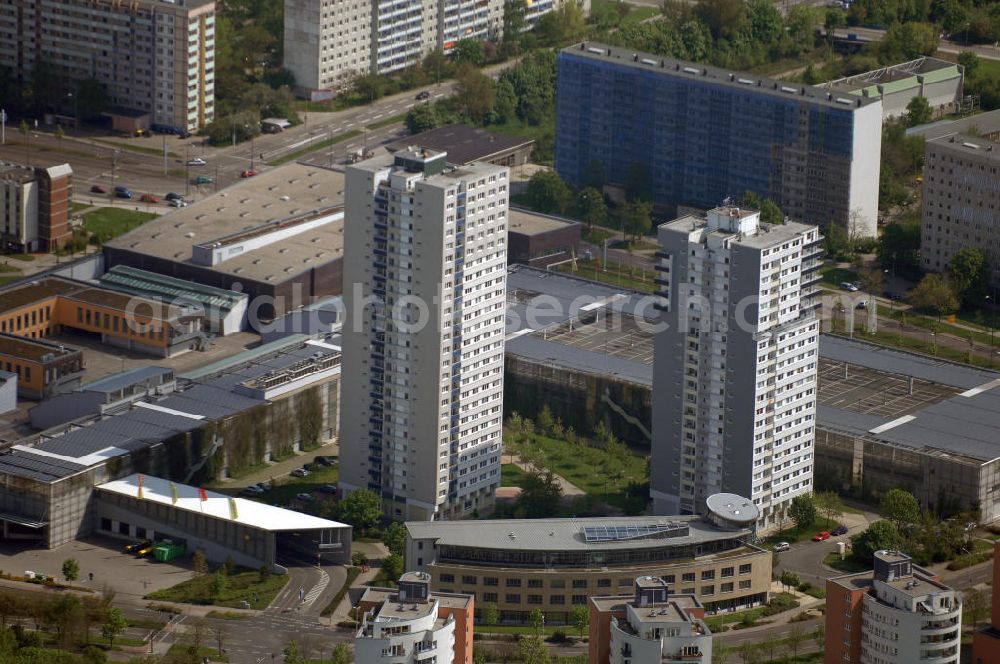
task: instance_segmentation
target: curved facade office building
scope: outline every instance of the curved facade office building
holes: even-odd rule
[[[515,520],[407,522],[406,569],[430,574],[432,591],[475,595],[477,609],[496,603],[504,623],[524,623],[532,610],[541,608],[549,624],[566,623],[574,606],[587,606],[590,597],[632,593],[636,577],[656,576],[664,580],[672,592],[696,596],[709,613],[748,607],[767,602],[771,579],[772,553],[751,543],[753,535],[737,510],[723,511],[734,503],[720,500],[725,507],[706,516],[582,518]]]

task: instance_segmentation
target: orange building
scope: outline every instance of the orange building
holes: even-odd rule
[[[196,347],[203,333],[204,312],[96,287],[62,278],[52,277],[0,292],[0,332],[35,339],[44,338],[64,330],[70,330],[99,339],[104,343],[163,357],[171,356]]]
[[[84,369],[82,351],[47,341],[0,333],[0,369],[17,375],[17,394],[24,398],[41,399],[62,391],[69,391],[78,386]]]
[[[435,662],[439,664],[473,664],[474,597],[466,594],[430,592],[430,575],[424,572],[407,572],[400,577],[398,589],[367,588],[359,601],[358,613],[361,623],[355,638],[355,662],[379,661],[380,657],[391,657],[392,661],[400,664],[414,662]]]
[[[1000,577],[1000,542],[995,542],[994,546],[993,567],[993,584],[991,624],[974,633],[971,660],[972,664],[991,664],[1000,662],[1000,591],[997,591],[997,582]]]

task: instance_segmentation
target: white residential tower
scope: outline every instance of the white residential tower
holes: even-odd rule
[[[341,464],[341,486],[346,492],[366,487],[381,493],[386,514],[408,520],[460,518],[491,507],[499,480],[502,418],[508,169],[484,163],[457,167],[446,163],[446,153],[414,148],[368,160],[346,170],[344,293],[345,306]]]

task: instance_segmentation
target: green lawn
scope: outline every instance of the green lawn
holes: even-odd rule
[[[596,497],[607,504],[623,508],[630,502],[624,491],[631,483],[642,484],[648,481],[645,458],[629,453],[622,458],[612,458],[604,449],[590,446],[583,439],[574,444],[536,434],[526,447],[541,451],[543,466],[550,469],[588,494]]]
[[[824,557],[822,563],[827,566],[838,571],[846,573],[851,573],[862,572],[871,569],[871,565],[858,562],[849,555],[842,560],[838,552],[831,552]]]
[[[266,162],[270,165],[275,166],[294,161],[304,156],[339,143],[350,139],[362,134],[363,132],[357,129],[352,129],[306,147],[273,160]]]
[[[658,250],[660,247],[658,243],[647,240],[639,240],[638,242],[631,240],[621,240],[613,242],[609,245],[613,248],[629,251],[630,250]]]
[[[198,652],[195,661],[200,662],[207,658],[207,661],[214,662],[229,662],[227,654],[219,654],[218,650],[203,645]],[[190,646],[183,642],[179,641],[172,644],[166,655],[172,661],[190,661],[186,659],[180,659],[187,655]]]
[[[23,262],[32,262],[35,260],[35,256],[30,254],[18,253],[13,253],[9,254],[3,254],[2,258],[6,260],[6,259],[10,259]]]
[[[501,486],[508,487],[524,487],[529,474],[515,464],[503,464],[501,472]]]
[[[227,587],[216,596],[213,592],[214,574],[198,576],[168,588],[156,591],[147,595],[145,599],[203,605],[211,605],[238,608],[244,600],[257,608],[266,608],[288,581],[288,575],[272,575],[261,581],[259,571],[243,569],[227,577]],[[259,601],[253,605],[253,598],[256,593]]]
[[[578,260],[575,265],[571,263],[566,263],[554,266],[553,270],[596,281],[648,293],[655,292],[656,286],[652,281],[654,272],[636,268],[631,270],[626,266],[619,270],[617,264],[608,265],[608,270],[597,269],[599,261],[586,261]]]
[[[84,226],[91,235],[99,239],[102,243],[128,232],[159,215],[137,211],[133,209],[114,207],[101,207],[83,215]]]
[[[0,262],[0,285],[16,281],[24,277],[20,270],[4,262]]]
[[[820,270],[823,284],[839,289],[839,284],[843,282],[853,282],[857,280],[858,276],[856,271],[841,268],[831,267],[825,267]]]
[[[399,123],[403,122],[407,116],[407,112],[393,116],[387,117],[366,125],[368,129],[373,130]]]

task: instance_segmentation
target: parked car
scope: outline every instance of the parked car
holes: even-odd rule
[[[140,199],[142,202],[149,203],[160,203],[160,198],[152,194],[143,194]]]
[[[430,93],[427,91],[422,91],[416,95],[416,99],[421,101],[426,100],[430,98]]]
[[[123,552],[128,553],[134,553],[141,549],[142,549],[151,544],[151,541],[147,539],[143,539],[129,544],[125,546]]]
[[[262,495],[265,492],[255,485],[250,485],[241,490],[241,495],[252,496]]]
[[[827,531],[821,531],[812,537],[812,541],[824,541],[829,539],[832,535]]]
[[[305,502],[309,502],[313,500],[312,494],[303,492],[295,495],[297,499]]]
[[[203,166],[207,164],[207,163],[203,158],[197,157],[187,161],[187,166]]]
[[[262,482],[261,482],[254,485],[253,486],[257,487],[261,492],[265,492],[269,490],[271,488],[269,484]]]
[[[900,301],[903,299],[903,295],[894,291],[888,290],[883,293],[883,297],[895,301]]]
[[[248,178],[257,175],[257,171],[250,169],[246,169],[241,172],[240,175],[241,178]]]
[[[134,193],[126,187],[122,186],[115,186],[115,196],[119,198],[130,199],[134,198]]]
[[[321,455],[314,458],[314,463],[324,466],[331,466],[336,465],[337,461],[337,457],[335,456]]]
[[[860,301],[862,302],[858,302],[855,308],[858,310],[863,310],[867,309],[867,302],[865,301]]]
[[[319,491],[325,493],[334,494],[338,494],[338,488],[336,484],[324,484],[318,488]]]
[[[177,200],[183,200],[184,198],[183,196],[174,192],[168,192],[163,198],[168,201]]]
[[[169,199],[169,205],[176,208],[186,207],[189,204],[185,200],[181,199]]]
[[[838,527],[831,531],[831,536],[838,536],[846,534],[848,532],[848,528],[843,525],[838,525]]]
[[[93,185],[90,189],[90,193],[101,194],[108,194],[107,189],[101,186],[97,185]]]
[[[856,292],[859,290],[858,286],[853,283],[849,282],[843,282],[839,285],[841,289],[851,292]]]
[[[309,476],[310,472],[304,468],[299,468],[291,471],[290,475],[294,477],[304,478]]]
[[[200,175],[193,179],[193,184],[200,185],[211,184],[215,181],[211,176]]]
[[[774,552],[781,552],[786,551],[790,549],[790,544],[787,542],[780,542],[775,544],[773,548]]]

